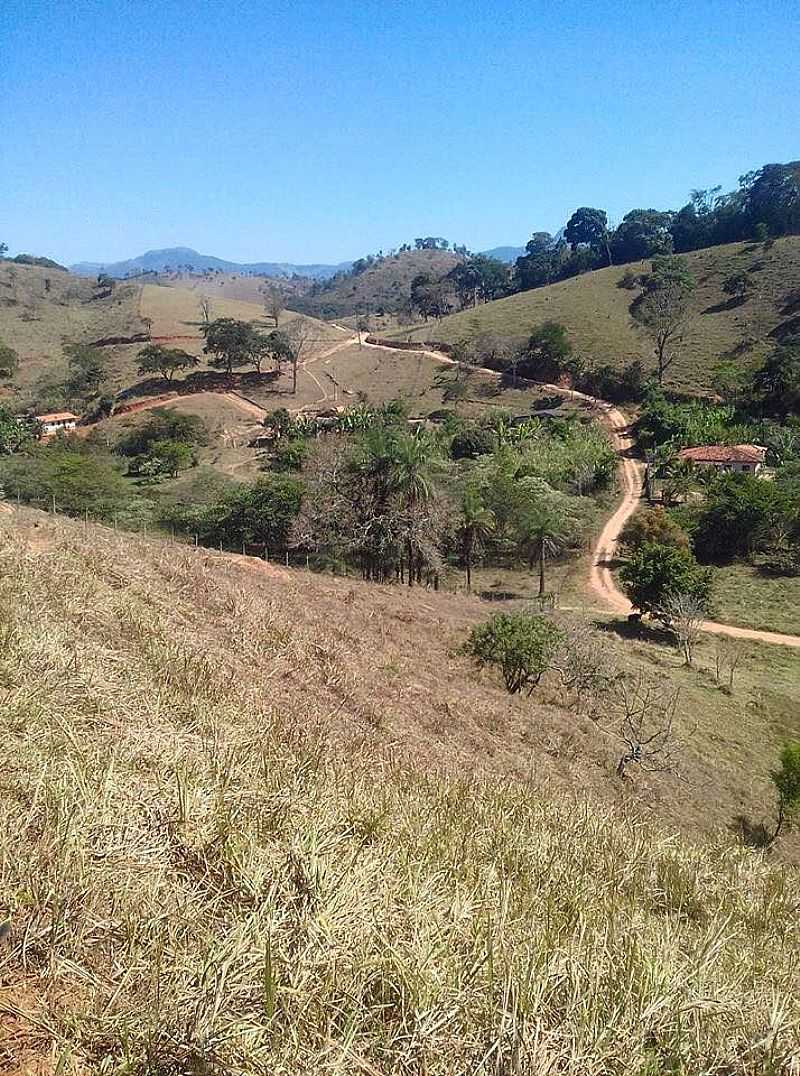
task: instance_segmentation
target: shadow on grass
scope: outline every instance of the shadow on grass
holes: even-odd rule
[[[504,590],[484,590],[477,593],[478,597],[482,600],[489,602],[503,602],[516,600],[526,598],[525,594]]]
[[[728,829],[748,847],[765,849],[769,847],[772,841],[772,834],[762,822],[755,823],[747,816],[743,814],[737,814],[729,824]]]
[[[720,302],[708,307],[701,311],[702,315],[720,313],[732,310],[744,304],[747,297],[743,296],[734,296],[729,299]]]
[[[594,626],[600,630],[618,637],[627,641],[639,641],[648,642],[659,645],[674,646],[674,636],[664,628],[640,621],[629,621],[627,620],[594,620]]]
[[[280,376],[276,371],[239,373],[235,372],[229,376],[223,372],[203,370],[192,373],[179,380],[171,381],[158,377],[148,378],[134,384],[119,394],[118,399],[121,404],[135,399],[173,392],[180,396],[191,395],[204,392],[224,392],[234,390],[246,392],[270,387]]]

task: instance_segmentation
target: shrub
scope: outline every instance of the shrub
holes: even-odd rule
[[[795,741],[784,746],[779,757],[780,765],[769,774],[777,792],[778,808],[776,827],[771,841],[776,840],[785,824],[787,828],[795,821],[800,809],[800,742]]]
[[[181,443],[191,447],[209,444],[208,430],[203,420],[197,415],[182,413],[171,409],[159,408],[153,410],[145,423],[133,429],[119,440],[116,445],[116,451],[122,455],[129,456],[148,455],[154,443],[168,441]]]
[[[495,432],[491,429],[472,426],[465,428],[457,433],[452,440],[450,452],[453,459],[474,459],[478,456],[492,454],[497,444],[497,438]]]
[[[496,665],[500,667],[507,690],[514,695],[526,688],[529,696],[550,666],[565,637],[563,630],[543,615],[519,613],[515,614],[498,614],[485,623],[474,627],[464,648],[477,662],[479,666]]]
[[[301,471],[308,456],[310,448],[309,441],[299,437],[288,439],[282,439],[277,443],[271,463],[272,469],[278,471]]]
[[[684,550],[689,550],[689,539],[687,533],[663,508],[657,507],[639,511],[627,522],[620,535],[620,543],[627,551],[633,551],[647,543],[652,543]]]

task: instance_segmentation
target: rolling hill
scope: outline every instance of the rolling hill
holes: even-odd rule
[[[680,728],[687,737],[684,781],[655,776],[618,781],[613,719],[593,720],[571,707],[554,680],[529,700],[509,697],[490,673],[478,674],[456,650],[468,627],[489,612],[477,599],[383,587],[289,570],[24,511],[0,515],[4,771],[0,790],[3,966],[0,988],[0,1061],[20,1072],[422,1072],[437,1076],[461,1072],[492,1071],[637,1074],[663,1071],[755,1073],[788,1071],[800,1022],[795,873],[734,841],[726,829],[732,814],[762,817],[770,795],[767,769],[786,722],[796,721],[798,657],[781,653],[766,671],[758,649],[749,650],[733,697],[714,689],[661,646],[599,633],[612,657],[685,691]],[[775,715],[783,691],[786,717]]]
[[[800,236],[777,239],[769,248],[753,243],[740,243],[703,249],[684,255],[698,284],[691,303],[691,315],[678,358],[669,374],[668,385],[681,390],[709,391],[714,365],[726,357],[745,363],[764,353],[778,339],[791,332],[800,332],[798,297],[800,293]],[[625,271],[637,273],[649,270],[649,263],[645,262],[594,271],[553,285],[521,293],[414,328],[411,339],[438,339],[448,343],[483,330],[524,340],[534,326],[549,318],[566,325],[576,351],[587,358],[620,367],[637,358],[652,366],[648,343],[635,328],[628,309],[636,293],[618,285]],[[721,288],[726,276],[742,270],[753,279],[753,293],[743,304],[733,303]],[[409,330],[397,334],[406,339]]]
[[[291,304],[294,309],[313,316],[327,319],[362,313],[394,312],[406,305],[410,296],[411,283],[418,274],[427,273],[436,278],[442,276],[460,262],[461,258],[450,251],[438,250],[412,250],[382,257],[359,274],[344,273],[318,285],[304,296],[292,298]]]

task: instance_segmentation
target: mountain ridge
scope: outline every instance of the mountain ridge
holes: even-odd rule
[[[93,276],[101,272],[118,279],[147,272],[161,272],[168,268],[173,269],[189,265],[195,270],[216,270],[233,273],[238,272],[280,277],[303,276],[319,280],[327,280],[338,272],[347,271],[353,266],[353,260],[336,263],[299,263],[262,261],[250,263],[241,263],[201,253],[190,247],[178,246],[149,250],[135,257],[114,262],[84,261],[71,264],[68,270],[76,275]],[[500,246],[480,253],[511,263],[524,252],[524,247]]]

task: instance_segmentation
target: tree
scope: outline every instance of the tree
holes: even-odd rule
[[[568,337],[566,328],[561,324],[553,320],[547,320],[533,330],[528,341],[525,355],[522,361],[524,376],[543,382],[554,382],[574,367],[570,362],[572,347]]]
[[[155,444],[167,442],[178,442],[192,447],[206,445],[210,442],[208,429],[202,419],[196,415],[166,408],[156,408],[149,412],[147,420],[123,435],[115,445],[115,450],[118,454],[128,457],[144,456],[150,454]]]
[[[794,161],[784,164],[766,164],[761,169],[740,178],[740,185],[744,193],[744,209],[753,232],[758,223],[765,224],[769,234],[775,236],[800,233],[800,161]]]
[[[313,344],[313,337],[314,331],[312,322],[303,318],[295,318],[287,325],[285,331],[285,354],[292,367],[292,393],[297,394],[297,379],[298,367],[308,355]]]
[[[478,489],[469,486],[463,493],[460,515],[457,524],[457,533],[462,555],[466,579],[467,591],[471,593],[471,577],[473,560],[475,555],[494,532],[496,523],[494,514],[483,504]]]
[[[607,223],[607,215],[605,211],[588,207],[581,207],[575,211],[566,226],[565,233],[566,239],[574,252],[581,245],[585,245],[591,248],[593,252],[605,258],[608,266],[613,265]]]
[[[777,483],[769,482],[750,474],[731,474],[718,477],[710,490],[705,504],[696,521],[694,533],[694,547],[698,556],[702,561],[719,563],[728,561],[737,556],[748,555],[789,522],[796,511],[796,500]]]
[[[480,666],[495,665],[500,667],[508,693],[515,694],[526,688],[529,696],[551,664],[565,636],[563,631],[546,616],[532,614],[519,613],[515,614],[498,614],[485,623],[473,627],[464,649]]]
[[[663,383],[664,376],[677,357],[677,348],[682,339],[682,334],[689,315],[689,301],[695,283],[683,259],[675,257],[662,257],[654,260],[651,273],[644,279],[644,293],[632,303],[631,311],[635,320],[652,340],[657,361],[657,375],[659,384]]]
[[[217,369],[223,369],[230,377],[234,368],[249,364],[252,360],[251,346],[253,330],[249,323],[223,316],[200,328],[206,340],[204,352],[212,356],[209,364]]]
[[[9,455],[22,450],[34,443],[37,431],[37,425],[35,421],[15,415],[5,407],[0,406],[0,456]]]
[[[620,535],[620,544],[625,551],[632,551],[647,543],[653,543],[685,550],[689,550],[689,539],[687,534],[673,518],[661,507],[637,511],[626,524]]]
[[[627,747],[617,764],[617,775],[624,779],[628,765],[635,764],[646,773],[677,773],[677,757],[680,746],[674,732],[674,724],[680,692],[665,692],[663,684],[645,680],[641,675],[633,681],[622,681],[617,689],[616,696],[622,711],[622,719],[619,735]]]
[[[646,210],[636,209],[627,213],[609,241],[615,263],[636,261],[664,254],[669,254],[672,250],[672,239],[669,229],[672,218],[670,212],[662,212],[651,209]]]
[[[105,357],[99,349],[86,344],[73,344],[65,346],[63,350],[68,362],[68,376],[64,386],[69,396],[85,401],[98,392],[106,379],[107,373]]]
[[[431,438],[422,433],[410,434],[404,433],[393,438],[390,472],[391,488],[400,496],[406,517],[404,522],[406,555],[408,568],[408,586],[413,586],[415,564],[419,575],[421,558],[419,544],[416,537],[414,523],[418,506],[432,497],[433,490],[431,476],[435,447]]]
[[[12,348],[0,340],[0,378],[11,380],[19,369],[19,361],[17,352]]]
[[[694,650],[702,632],[702,626],[705,619],[705,608],[703,602],[694,594],[670,593],[658,611],[658,617],[675,635],[687,666],[692,667]]]
[[[800,414],[800,340],[794,339],[777,347],[767,358],[759,369],[753,375],[752,385],[757,400],[765,414],[776,416],[784,424],[790,415]]]
[[[3,259],[8,250],[8,245],[4,242],[0,242],[0,259]]]
[[[517,525],[520,546],[527,554],[531,561],[536,560],[539,566],[539,596],[546,594],[545,577],[545,565],[547,559],[556,555],[563,549],[570,539],[574,521],[567,498],[552,492],[543,492],[523,490]]]
[[[199,302],[199,307],[203,325],[208,326],[211,322],[211,299],[207,296],[201,296]]]
[[[779,758],[779,766],[770,773],[770,777],[775,787],[777,795],[777,814],[776,827],[769,843],[773,843],[778,837],[784,825],[790,826],[795,823],[800,807],[800,742],[789,742],[782,748]]]
[[[266,314],[273,318],[275,327],[278,327],[280,315],[285,307],[285,303],[284,298],[279,288],[272,286],[267,289],[264,296],[264,305]]]
[[[149,344],[138,353],[139,362],[138,371],[139,376],[147,374],[159,373],[165,380],[172,382],[175,372],[197,366],[200,359],[180,349],[165,348],[156,344]]]
[[[158,464],[160,470],[174,478],[178,476],[179,471],[190,467],[194,461],[194,456],[191,446],[183,442],[171,440],[154,441],[150,447],[148,458]]]
[[[619,572],[623,589],[635,608],[643,613],[659,611],[674,594],[685,594],[695,596],[706,610],[710,599],[712,580],[711,570],[700,567],[689,551],[648,542],[639,547],[623,562]]]

